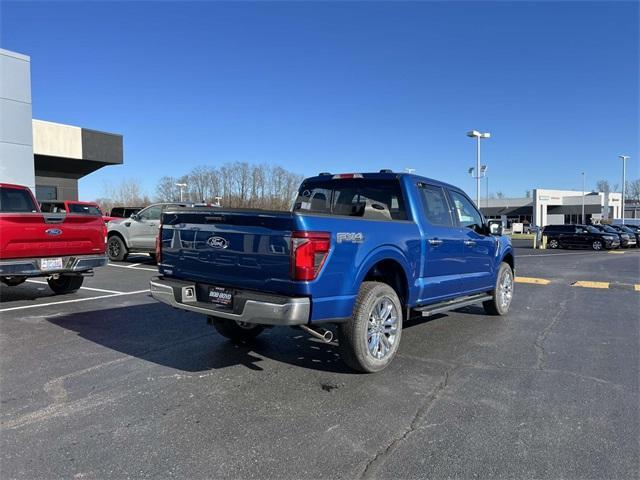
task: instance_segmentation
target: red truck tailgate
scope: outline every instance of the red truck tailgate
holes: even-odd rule
[[[106,246],[105,241],[106,229],[101,216],[81,215],[50,215],[38,213],[0,213],[0,259],[7,259],[96,254],[104,254]]]

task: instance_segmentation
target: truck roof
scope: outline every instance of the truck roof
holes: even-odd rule
[[[5,188],[25,189],[28,189],[28,187],[22,185],[6,183],[0,183],[0,187]]]
[[[322,174],[306,178],[305,181],[319,181],[332,179],[336,180],[358,178],[384,180],[400,179],[404,177],[407,177],[433,184],[458,190],[460,190],[460,188],[450,184],[434,179],[411,173],[403,172],[396,172],[388,171],[386,172],[364,172],[338,173],[334,174],[332,173]]]

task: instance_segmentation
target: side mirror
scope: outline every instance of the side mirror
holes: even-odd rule
[[[130,216],[131,219],[138,222],[139,218],[138,214],[134,213],[133,212]]]
[[[489,221],[488,224],[488,230],[490,235],[500,236],[503,234],[503,230],[502,223],[499,221]]]

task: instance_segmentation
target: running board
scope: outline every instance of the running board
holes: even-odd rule
[[[435,314],[444,312],[467,306],[492,299],[492,296],[488,294],[477,294],[447,301],[415,308],[413,311],[420,312],[423,317],[431,316]]]

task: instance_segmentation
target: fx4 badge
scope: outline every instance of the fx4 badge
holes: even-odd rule
[[[364,240],[364,235],[360,232],[338,232],[337,235],[337,243],[362,243]]]

